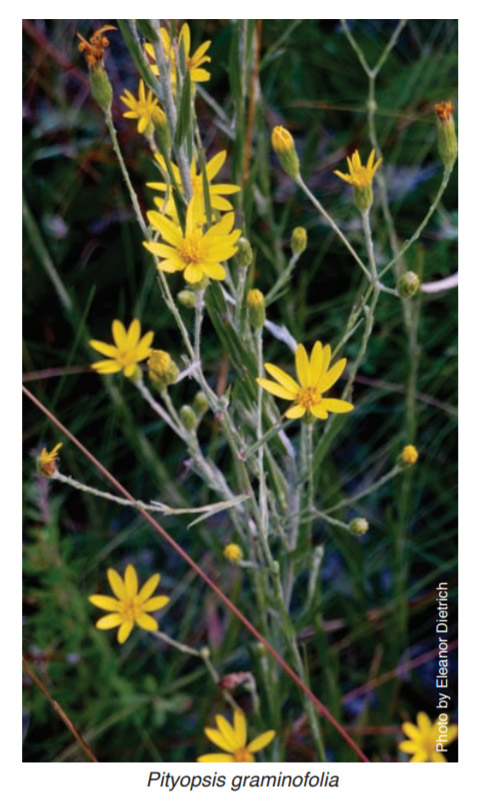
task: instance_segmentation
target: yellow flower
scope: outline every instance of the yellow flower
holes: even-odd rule
[[[296,367],[299,383],[281,369],[272,364],[266,363],[264,368],[277,382],[262,378],[257,378],[257,382],[266,390],[276,396],[294,402],[285,414],[287,418],[300,418],[308,413],[322,419],[328,418],[328,412],[341,413],[348,413],[354,408],[352,404],[343,400],[323,397],[323,393],[331,388],[341,375],[346,364],[347,359],[341,359],[329,368],[329,364],[331,357],[331,349],[329,345],[324,346],[317,340],[312,350],[310,360],[304,346],[299,344],[296,351]]]
[[[124,643],[129,636],[135,624],[148,631],[154,631],[158,629],[158,622],[148,613],[162,609],[169,601],[169,596],[152,596],[160,580],[160,574],[154,574],[138,591],[138,578],[135,569],[132,565],[128,565],[125,571],[124,579],[113,569],[108,569],[107,574],[109,582],[113,592],[117,598],[101,595],[93,595],[88,598],[91,603],[103,610],[109,611],[109,615],[101,617],[96,623],[96,628],[104,630],[119,627],[117,637],[118,643]]]
[[[204,732],[209,740],[225,751],[221,753],[206,754],[197,758],[197,762],[255,762],[254,754],[269,744],[275,736],[275,730],[269,730],[258,736],[247,745],[247,727],[244,713],[239,709],[235,709],[233,726],[221,715],[216,716],[217,729],[205,728]]]
[[[441,731],[437,722],[432,723],[426,713],[420,711],[417,715],[417,728],[412,722],[406,722],[402,724],[403,733],[410,739],[401,743],[400,742],[399,747],[402,752],[412,755],[409,762],[446,762],[446,758],[442,752],[436,750],[436,742],[439,740],[444,747],[453,741],[457,738],[458,728],[456,725],[447,726],[447,732]]]
[[[142,361],[150,355],[152,341],[155,334],[151,331],[147,332],[141,339],[141,327],[139,319],[134,319],[131,323],[127,332],[121,321],[114,320],[112,324],[112,332],[115,345],[108,344],[97,340],[90,340],[90,346],[103,355],[110,358],[91,364],[92,368],[101,374],[123,372],[126,377],[132,377],[136,371],[137,363]]]
[[[58,452],[62,446],[62,443],[58,443],[52,450],[51,452],[47,452],[45,448],[43,448],[37,460],[37,470],[43,475],[49,477],[55,473],[56,467],[56,461],[59,459]]]
[[[204,233],[195,216],[195,199],[192,198],[187,209],[185,234],[180,227],[166,216],[154,211],[149,211],[147,215],[150,223],[168,244],[153,242],[143,242],[144,246],[153,254],[163,258],[157,265],[158,269],[167,272],[184,271],[184,279],[191,284],[197,284],[206,277],[217,280],[223,280],[226,274],[225,269],[220,263],[234,255],[238,249],[234,246],[241,233],[239,229],[232,230],[234,223],[234,213],[229,213],[221,217],[220,222],[212,226]]]
[[[454,109],[454,104],[450,101],[443,101],[434,105],[434,110],[438,118],[441,123],[447,123],[452,121]]]
[[[271,140],[273,148],[277,155],[284,171],[293,179],[297,179],[299,175],[299,159],[295,148],[295,144],[292,136],[289,131],[281,126],[277,126],[272,130]]]
[[[81,42],[78,46],[78,51],[83,52],[87,64],[90,69],[93,69],[103,62],[104,52],[105,48],[109,46],[109,40],[102,34],[106,31],[116,30],[115,26],[109,25],[105,25],[95,31],[87,42],[81,34],[77,32],[77,36]]]
[[[210,40],[202,43],[192,55],[190,55],[191,39],[189,24],[184,23],[181,28],[178,40],[178,49],[179,53],[183,42],[187,70],[190,72],[190,77],[192,82],[204,82],[210,80],[210,73],[200,67],[204,64],[211,61],[210,57],[205,55],[211,43]],[[162,26],[160,30],[164,54],[171,63],[171,78],[172,84],[175,88],[177,78],[176,75],[176,55],[169,32]],[[159,75],[159,71],[156,62],[153,44],[147,43],[144,46],[146,51],[153,61],[151,68],[155,75]]]
[[[419,455],[417,449],[411,444],[404,447],[401,453],[401,461],[403,465],[408,466],[414,465],[417,461]]]
[[[243,553],[241,548],[237,544],[233,543],[230,543],[225,546],[223,553],[225,558],[229,561],[235,564],[240,562],[243,558]]]
[[[222,196],[236,193],[240,191],[240,186],[231,184],[212,184],[213,180],[222,168],[226,159],[227,151],[221,151],[206,164],[206,174],[209,186],[209,195],[211,208],[220,211],[229,211],[233,208],[231,203]],[[197,173],[195,158],[191,162],[190,175],[193,196],[195,203],[195,213],[196,221],[200,223],[205,220],[205,207],[202,170]],[[169,193],[167,200],[155,198],[157,207],[177,221],[176,207],[170,191],[170,186],[163,182],[148,182],[148,187],[163,193]],[[180,172],[177,166],[172,163],[172,169],[177,186],[182,187]],[[160,154],[154,154],[163,173],[167,175],[165,160]]]
[[[355,151],[351,159],[347,156],[347,161],[349,169],[349,175],[336,170],[334,173],[339,177],[348,183],[360,189],[364,189],[372,186],[373,178],[382,161],[380,157],[374,165],[375,151],[374,148],[370,154],[366,166],[362,166],[359,151]]]
[[[164,113],[160,107],[156,98],[154,98],[152,90],[148,89],[147,95],[145,91],[145,85],[142,79],[140,79],[137,99],[129,90],[125,89],[124,94],[121,98],[122,102],[130,109],[122,115],[127,118],[138,119],[138,124],[137,129],[139,133],[147,132],[147,135],[152,132],[154,120],[160,125],[164,124],[166,118]]]

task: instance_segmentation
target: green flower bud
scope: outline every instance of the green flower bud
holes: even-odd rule
[[[208,401],[205,395],[201,390],[196,395],[194,399],[193,406],[195,413],[200,417],[204,415],[208,411],[209,407]]]
[[[177,295],[177,299],[184,307],[189,308],[195,308],[196,302],[195,293],[191,290],[181,290]]]
[[[373,202],[373,194],[372,185],[371,184],[361,187],[353,185],[353,197],[354,203],[360,212],[368,211],[371,207]]]
[[[243,237],[238,240],[237,245],[237,251],[236,256],[237,262],[240,268],[245,268],[249,267],[252,262],[253,256],[252,249],[250,243],[246,238]]]
[[[399,279],[397,283],[397,289],[401,298],[406,299],[413,297],[420,287],[420,280],[416,273],[407,270]]]
[[[90,70],[91,90],[93,98],[104,112],[110,112],[112,103],[113,93],[112,87],[106,71],[101,60],[97,65]]]
[[[307,245],[307,230],[303,227],[297,227],[293,229],[290,243],[293,254],[300,254],[306,249]]]
[[[197,427],[198,423],[198,419],[192,407],[188,405],[183,405],[180,410],[180,418],[183,425],[188,431],[194,431]]]
[[[250,324],[256,329],[260,329],[264,324],[266,315],[265,314],[265,299],[263,293],[257,289],[252,289],[248,292],[247,299],[247,305]]]
[[[367,520],[363,518],[358,517],[350,521],[349,526],[350,533],[355,536],[361,536],[367,533],[369,528],[369,524]]]
[[[457,140],[454,120],[452,115],[454,110],[453,103],[444,101],[435,105],[434,108],[437,116],[438,138],[438,148],[440,157],[443,164],[446,169],[451,169],[457,158]]]
[[[281,126],[276,126],[272,132],[272,146],[278,157],[283,170],[292,178],[296,180],[299,176],[299,161],[292,136],[289,131]]]

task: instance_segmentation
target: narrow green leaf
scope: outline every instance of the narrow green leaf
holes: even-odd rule
[[[181,146],[192,124],[192,98],[190,73],[188,70],[185,76],[181,94],[179,113],[177,123],[174,140],[177,147]]]

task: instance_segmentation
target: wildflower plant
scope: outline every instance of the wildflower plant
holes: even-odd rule
[[[73,453],[88,419],[82,408],[69,446],[36,449],[38,480],[49,494],[76,492],[95,511],[92,531],[76,532],[70,552],[40,538],[31,564],[59,563],[71,559],[80,581],[67,583],[72,617],[81,621],[93,645],[85,661],[99,654],[99,671],[152,746],[165,739],[158,758],[232,762],[295,760],[367,760],[399,755],[396,735],[374,743],[349,733],[358,714],[342,697],[396,674],[409,645],[410,546],[406,535],[415,512],[415,479],[430,458],[418,422],[418,406],[430,393],[418,387],[424,258],[415,248],[448,187],[457,156],[454,105],[441,97],[424,122],[440,181],[428,203],[417,204],[415,216],[400,228],[390,182],[395,169],[391,129],[384,130],[375,100],[377,75],[394,57],[407,22],[399,21],[370,65],[348,22],[340,21],[343,51],[366,82],[366,125],[329,125],[330,143],[318,141],[318,123],[309,131],[289,118],[289,107],[268,108],[270,64],[282,43],[265,44],[261,20],[222,21],[230,41],[228,57],[218,55],[222,44],[196,24],[173,20],[120,20],[79,37],[100,119],[105,120],[108,158],[115,158],[127,202],[128,231],[110,276],[96,275],[82,309],[64,298],[90,367],[80,394],[92,415],[91,448],[82,450],[113,487],[83,475]],[[399,750],[414,761],[436,760],[432,722],[419,712],[416,726],[405,722]],[[364,708],[372,728],[390,727],[397,691],[389,698],[380,692],[378,705]],[[130,88],[117,86],[108,62],[121,57],[129,58]],[[227,63],[230,98],[224,105],[209,81],[221,74]],[[91,540],[98,545],[96,564],[73,562]],[[389,348],[389,379],[379,369],[383,347]],[[102,308],[113,337],[104,342],[107,324],[99,319]],[[102,594],[105,570],[113,596]],[[206,753],[206,737],[219,751]],[[116,470],[125,471],[125,485],[116,479]],[[68,524],[68,515],[58,516],[58,527]],[[96,621],[93,606],[105,613]],[[450,744],[458,731],[450,725]]]

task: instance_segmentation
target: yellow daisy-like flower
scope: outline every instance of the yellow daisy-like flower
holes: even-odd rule
[[[129,90],[125,89],[120,99],[130,109],[122,115],[127,118],[138,119],[138,124],[137,129],[139,133],[152,132],[154,120],[163,125],[166,119],[165,114],[159,105],[157,100],[154,96],[152,90],[148,89],[146,94],[144,81],[140,79],[137,99]]]
[[[62,443],[57,443],[51,452],[47,452],[46,448],[43,448],[37,459],[37,470],[43,475],[49,477],[55,473],[57,460],[59,459],[58,452],[62,446]]]
[[[254,754],[269,744],[275,736],[275,730],[266,731],[247,744],[247,726],[245,716],[241,709],[235,709],[233,726],[221,715],[216,716],[217,729],[205,727],[204,732],[209,740],[225,751],[221,753],[205,754],[197,758],[197,762],[255,762]]]
[[[187,68],[190,73],[191,82],[207,82],[210,78],[210,73],[205,70],[202,65],[211,61],[211,58],[206,53],[211,44],[210,40],[202,43],[192,55],[190,55],[191,39],[190,29],[188,24],[184,23],[181,28],[178,40],[178,48],[179,52],[183,42],[186,64]],[[176,82],[176,55],[169,32],[162,26],[160,30],[164,52],[171,63],[171,78],[172,84],[175,88]],[[159,71],[156,62],[153,44],[147,43],[144,46],[146,51],[153,61],[151,68],[155,75],[159,75]]]
[[[171,600],[166,596],[152,596],[160,580],[160,574],[154,574],[138,591],[138,579],[136,571],[132,565],[128,565],[125,571],[124,579],[113,569],[108,569],[107,574],[109,583],[116,598],[102,595],[91,595],[88,601],[103,610],[109,611],[108,615],[101,617],[96,623],[96,628],[104,630],[119,627],[117,637],[118,643],[124,643],[129,636],[135,624],[148,631],[154,631],[158,629],[158,622],[148,613],[162,609]]]
[[[212,184],[213,180],[223,167],[228,151],[221,151],[206,163],[206,173],[209,185],[209,195],[211,208],[220,211],[229,211],[233,208],[231,203],[222,196],[234,194],[240,191],[241,186],[230,184]],[[191,162],[190,175],[195,208],[195,214],[197,222],[203,222],[205,218],[205,206],[202,170],[197,173],[195,158]],[[170,192],[167,200],[155,198],[155,203],[164,213],[177,220],[176,207]],[[163,193],[168,193],[170,188],[165,182],[148,182],[147,187]],[[167,175],[165,160],[159,153],[154,155],[163,173]],[[178,186],[182,186],[180,171],[176,165],[172,164],[173,173]]]
[[[312,350],[310,360],[304,346],[299,344],[296,351],[296,367],[299,383],[281,369],[270,363],[265,363],[265,369],[276,381],[257,377],[257,382],[267,391],[276,396],[294,402],[285,414],[287,418],[301,418],[307,413],[321,419],[328,419],[328,412],[341,413],[346,413],[354,409],[352,404],[343,400],[323,397],[324,392],[330,389],[340,377],[346,364],[347,359],[341,359],[329,368],[331,349],[329,345],[322,346],[321,341],[316,341]]]
[[[339,177],[348,183],[359,189],[363,189],[371,187],[374,176],[383,159],[379,158],[374,164],[375,150],[373,149],[370,154],[366,166],[362,166],[359,151],[355,151],[351,158],[347,157],[347,161],[349,169],[349,175],[336,170],[334,173]]]
[[[167,244],[152,242],[143,242],[144,246],[153,254],[163,258],[157,265],[158,269],[167,272],[184,271],[184,279],[191,284],[197,284],[205,277],[217,280],[223,280],[226,274],[225,269],[220,263],[234,255],[237,250],[235,244],[241,233],[240,229],[233,229],[234,221],[234,213],[225,214],[219,222],[212,226],[204,233],[196,218],[195,211],[195,199],[191,198],[187,211],[185,232],[175,223],[166,216],[155,211],[148,211],[147,216],[152,227],[159,232]]]
[[[417,715],[417,728],[412,722],[406,722],[402,724],[403,733],[410,739],[401,743],[400,742],[399,747],[402,752],[412,755],[409,762],[446,762],[446,758],[442,752],[436,750],[436,743],[440,738],[443,747],[457,739],[458,727],[454,725],[447,726],[447,731],[441,733],[437,722],[432,723],[426,713],[420,711]]]
[[[154,335],[153,331],[149,331],[141,339],[141,325],[139,319],[133,319],[127,331],[120,321],[114,320],[112,324],[112,333],[115,345],[108,344],[94,339],[89,341],[90,346],[103,355],[110,358],[91,364],[92,368],[101,374],[114,373],[122,371],[127,378],[132,377],[136,371],[137,363],[142,361],[150,355],[152,342]]]

